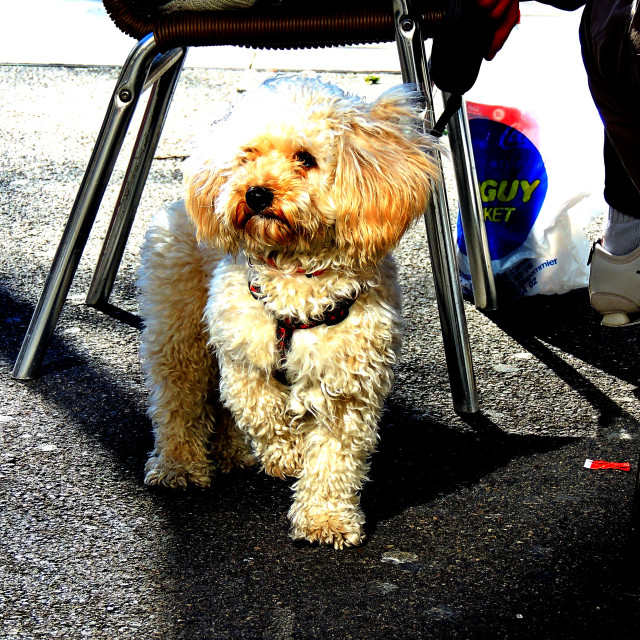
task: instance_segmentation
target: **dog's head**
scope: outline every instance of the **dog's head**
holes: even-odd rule
[[[267,82],[217,126],[210,148],[205,150],[204,159],[194,163],[186,178],[188,211],[196,222],[199,238],[234,254],[241,249],[254,256],[316,257],[321,262],[358,270],[378,261],[397,243],[411,222],[425,210],[436,169],[429,151],[435,143],[424,131],[415,94],[403,86],[385,93],[371,105],[318,80],[279,76]]]

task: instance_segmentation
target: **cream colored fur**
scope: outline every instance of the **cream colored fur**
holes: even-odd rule
[[[368,458],[376,447],[379,416],[392,383],[402,324],[395,268],[389,253],[410,224],[425,210],[435,169],[430,153],[434,142],[424,135],[414,96],[405,87],[390,91],[371,105],[321,81],[279,76],[260,88],[219,125],[209,147],[186,175],[187,199],[167,209],[150,228],[143,250],[140,306],[145,322],[141,350],[156,438],[155,449],[147,464],[146,483],[172,487],[209,486],[214,471],[227,471],[234,465],[259,464],[269,475],[297,478],[290,515],[292,537],[336,546],[358,545],[364,537],[359,495],[368,470]],[[308,322],[357,293],[357,298],[343,322],[294,331],[288,353],[279,352],[276,342],[276,318]],[[250,187],[267,189],[273,200],[258,212],[248,205]],[[250,294],[248,281],[260,288],[260,300]]]

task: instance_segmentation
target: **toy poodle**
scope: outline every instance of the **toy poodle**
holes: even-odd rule
[[[210,143],[185,174],[186,197],[157,215],[143,245],[140,283],[140,311],[144,320],[141,353],[155,435],[155,447],[146,466],[146,484],[173,487],[208,486],[214,473],[256,464],[272,476],[296,478],[289,515],[292,537],[339,547],[357,545],[365,538],[359,496],[378,437],[378,421],[392,383],[402,327],[400,293],[390,252],[413,221],[425,211],[438,170],[432,154],[437,143],[425,132],[418,94],[404,85],[386,92],[371,104],[317,79],[277,75],[247,97],[216,127]]]

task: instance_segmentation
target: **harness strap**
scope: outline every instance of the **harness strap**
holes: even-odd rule
[[[280,354],[285,358],[291,346],[291,342],[294,331],[301,329],[309,329],[322,325],[333,326],[338,324],[344,320],[349,314],[350,309],[358,297],[357,293],[350,297],[340,301],[332,308],[325,311],[321,318],[311,320],[307,322],[300,322],[290,318],[276,318],[277,325],[276,330],[277,348]],[[264,294],[258,285],[248,282],[249,291],[256,300],[263,300]]]

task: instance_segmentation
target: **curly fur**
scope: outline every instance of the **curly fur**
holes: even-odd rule
[[[156,447],[147,464],[146,482],[170,487],[209,486],[213,472],[256,463],[274,477],[295,477],[294,500],[289,513],[292,537],[336,546],[357,545],[365,538],[359,496],[376,442],[381,409],[392,384],[402,324],[395,266],[389,253],[412,222],[425,211],[436,170],[430,153],[435,143],[424,133],[415,95],[404,86],[390,91],[371,104],[317,80],[280,76],[267,82],[220,123],[202,157],[193,162],[186,176],[186,199],[160,214],[149,231],[143,248],[140,305],[145,322],[141,350],[155,432]],[[276,319],[315,320],[347,298],[358,296],[343,322],[294,331],[289,350],[284,354],[276,347]],[[258,208],[247,192],[255,186],[269,193],[269,203]],[[260,288],[259,300],[250,295],[248,281]]]

